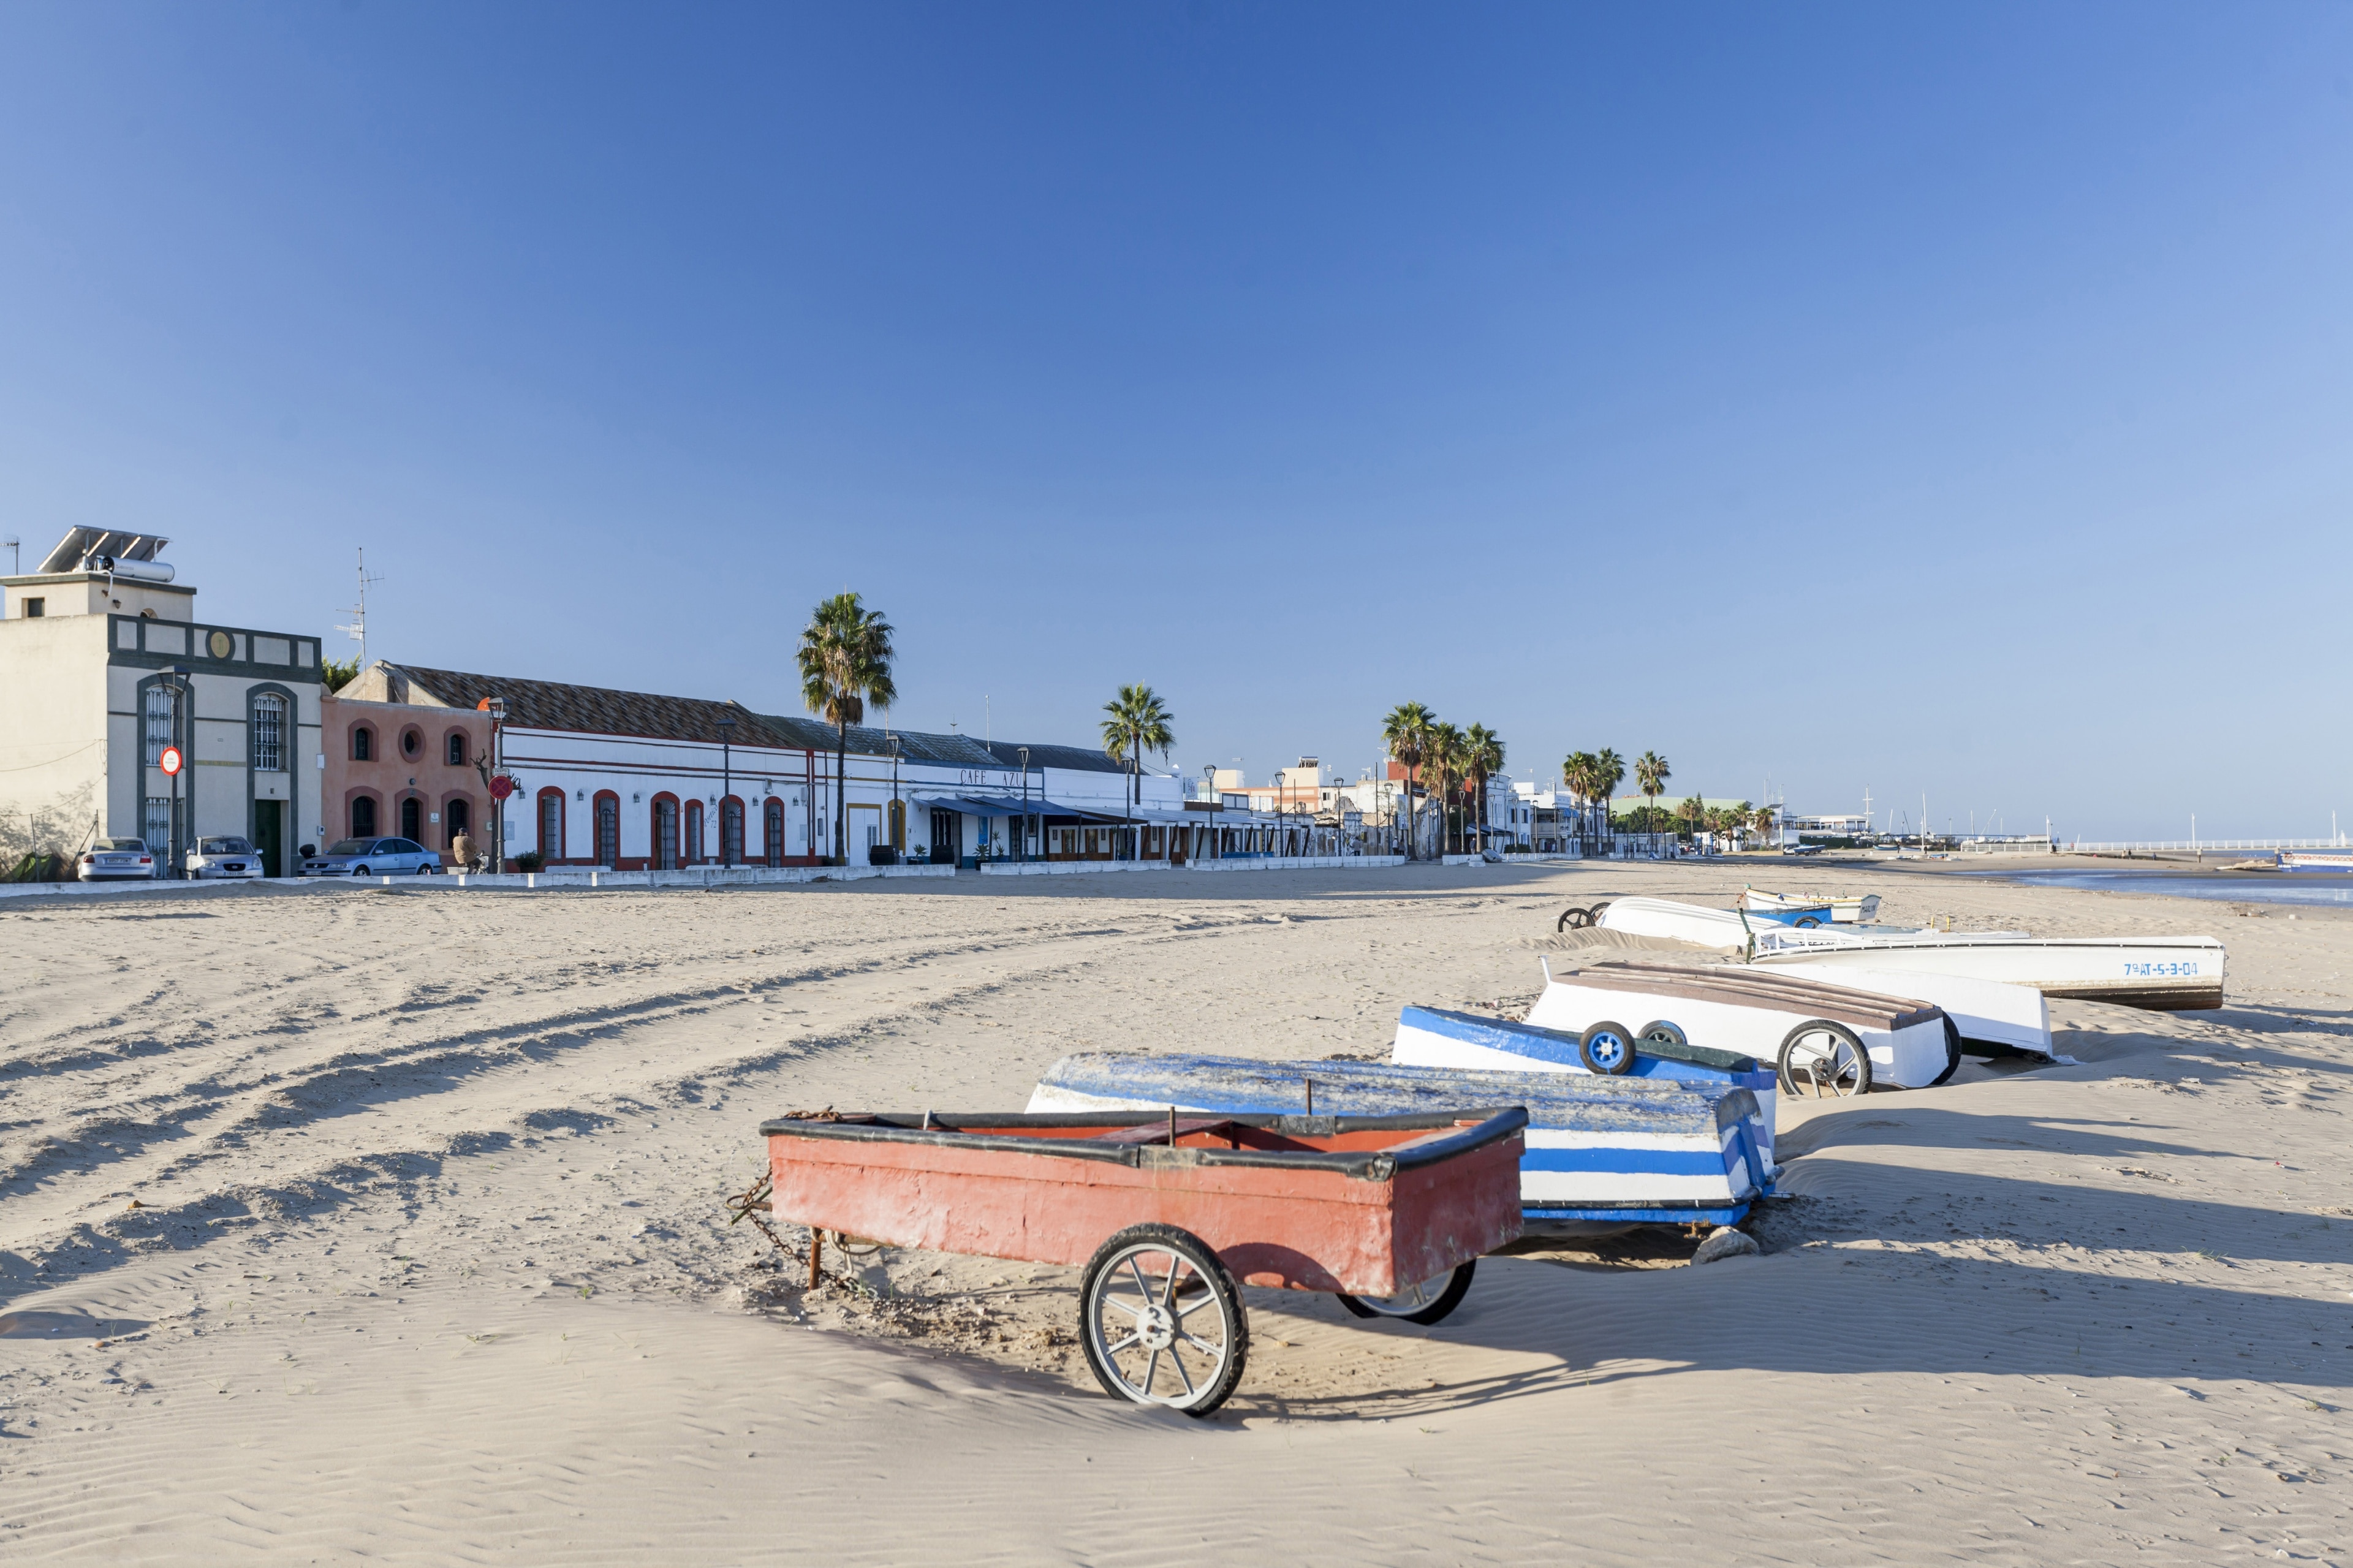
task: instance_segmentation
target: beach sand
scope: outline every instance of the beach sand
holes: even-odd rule
[[[316,887],[0,903],[0,1562],[1168,1563],[1250,1550],[1301,1563],[2353,1563],[2353,1166],[2347,1155],[2353,916],[2006,885],[1893,868],[1724,863],[1091,878],[654,893]],[[1767,1255],[1689,1268],[1689,1240],[1653,1237],[1483,1261],[1468,1303],[1439,1327],[1356,1323],[1326,1298],[1252,1291],[1252,1361],[1239,1395],[1207,1422],[1113,1403],[1092,1386],[1071,1343],[1071,1270],[892,1252],[818,1289],[723,1204],[759,1174],[759,1120],[792,1108],[1017,1110],[1054,1058],[1082,1048],[1203,1049],[1280,1058],[1384,1052],[1400,1004],[1524,1009],[1561,908],[1630,892],[1721,900],[1747,880],[1796,890],[1881,890],[1888,917],[2080,933],[2212,931],[2230,943],[2230,1006],[2192,1016],[2054,1003],[2063,1068],[1969,1061],[1948,1087],[1783,1110],[1784,1198],[1751,1222]]]

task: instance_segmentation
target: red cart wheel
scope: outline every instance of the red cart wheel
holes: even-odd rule
[[[1243,1373],[1249,1327],[1239,1287],[1218,1256],[1199,1238],[1178,1227],[1152,1222],[1125,1228],[1103,1244],[1088,1265],[1081,1282],[1082,1339],[1091,1370],[1108,1394],[1136,1403],[1165,1405],[1195,1416],[1206,1415],[1229,1398]]]
[[[1361,1297],[1337,1292],[1339,1301],[1350,1312],[1359,1318],[1390,1317],[1423,1325],[1435,1324],[1452,1313],[1466,1296],[1475,1272],[1475,1259],[1440,1276],[1406,1287],[1389,1297]]]

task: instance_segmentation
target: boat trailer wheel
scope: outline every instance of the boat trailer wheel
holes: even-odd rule
[[[1795,1097],[1821,1098],[1859,1096],[1871,1090],[1873,1072],[1869,1053],[1856,1035],[1847,1026],[1830,1020],[1816,1019],[1799,1024],[1785,1037],[1777,1059],[1779,1091]]]
[[[1449,1272],[1400,1289],[1396,1294],[1386,1297],[1362,1297],[1336,1292],[1339,1302],[1357,1318],[1392,1318],[1424,1325],[1435,1324],[1452,1313],[1467,1294],[1474,1277],[1475,1262],[1466,1262]]]
[[[1091,1370],[1108,1394],[1134,1403],[1162,1405],[1203,1417],[1227,1401],[1240,1382],[1247,1357],[1248,1322],[1238,1284],[1216,1253],[1193,1234],[1166,1224],[1149,1223],[1127,1227],[1105,1241],[1089,1263],[1081,1281],[1081,1340]]]
[[[1630,1071],[1636,1063],[1635,1037],[1621,1025],[1614,1022],[1596,1022],[1583,1031],[1579,1038],[1579,1057],[1588,1071],[1597,1075],[1621,1076]]]
[[[1658,1020],[1645,1026],[1636,1037],[1638,1043],[1651,1043],[1677,1047],[1688,1047],[1688,1037],[1678,1026],[1668,1020]]]

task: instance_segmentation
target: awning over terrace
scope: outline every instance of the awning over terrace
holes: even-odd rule
[[[1027,816],[1089,822],[1116,823],[1121,819],[1116,816],[1082,808],[1034,795],[1025,801],[1019,797],[971,795],[913,797],[914,805],[931,809],[956,811],[968,815],[989,817],[1016,817]]]

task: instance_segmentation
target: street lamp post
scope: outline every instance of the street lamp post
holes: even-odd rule
[[[491,696],[481,704],[490,716],[491,724],[491,773],[494,780],[503,776],[502,761],[502,722],[508,709],[503,697]],[[493,872],[502,874],[504,869],[504,797],[494,793],[492,803],[493,815],[491,863]]]
[[[902,859],[905,841],[904,807],[901,796],[901,781],[900,767],[902,750],[902,738],[894,732],[888,736],[888,744],[892,754],[893,772],[893,800],[892,808],[893,830],[891,847],[894,862]]]
[[[719,804],[723,868],[733,867],[732,851],[728,832],[727,812],[732,791],[732,732],[736,721],[732,716],[723,716],[716,721],[721,734],[723,750],[723,792]]]
[[[1029,815],[1027,808],[1029,791],[1029,763],[1030,749],[1025,746],[1017,748],[1022,772],[1022,804],[1023,809],[1016,858],[1026,864],[1027,858],[1027,844],[1029,824]]]

